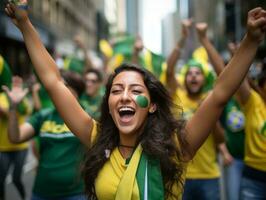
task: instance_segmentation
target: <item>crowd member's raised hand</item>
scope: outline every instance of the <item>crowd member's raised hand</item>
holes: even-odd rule
[[[18,76],[14,76],[13,78],[12,76],[12,85],[10,90],[7,86],[2,86],[3,90],[5,91],[9,98],[10,100],[12,106],[13,104],[18,105],[26,95],[28,92],[28,88],[23,88],[23,82],[22,78]]]
[[[95,68],[95,67],[92,61],[90,56],[89,55],[88,49],[86,47],[84,39],[79,35],[75,35],[73,39],[74,42],[77,47],[82,50],[83,54],[84,54],[84,58],[85,64],[83,72],[84,71],[85,71],[89,69]]]
[[[179,85],[175,77],[175,66],[179,59],[181,55],[181,50],[185,45],[186,41],[189,36],[190,30],[189,30],[192,25],[193,22],[192,19],[183,19],[181,23],[181,31],[180,35],[181,35],[176,45],[167,59],[166,83],[169,91],[171,95],[174,95],[176,89]]]
[[[199,22],[201,23],[196,23],[195,26],[198,36],[198,37],[200,41],[205,38],[207,37],[207,31],[208,27],[207,23],[203,22]]]
[[[206,50],[210,61],[213,66],[215,71],[216,71],[217,75],[219,75],[223,69],[225,65],[223,60],[214,46],[209,39],[207,35],[208,25],[206,22],[198,22],[200,23],[196,23],[195,26],[197,32],[198,38],[202,45],[205,49]]]
[[[36,80],[36,82],[34,82],[30,88],[31,96],[32,94],[33,105],[34,111],[38,111],[42,109],[42,105],[41,100],[39,94],[39,90],[40,92],[41,87],[40,83]]]
[[[181,21],[182,29],[182,36],[187,37],[189,33],[189,29],[192,25],[193,22],[192,19],[185,19]]]
[[[185,42],[189,35],[190,30],[189,30],[192,25],[193,22],[192,19],[185,19],[181,21],[181,36],[178,42],[179,48],[183,48],[185,44]]]

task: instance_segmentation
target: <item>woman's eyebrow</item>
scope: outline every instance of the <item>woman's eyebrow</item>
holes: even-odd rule
[[[133,84],[130,84],[130,87],[135,87],[136,86],[141,87],[145,88],[144,87],[142,84],[138,84],[137,83]]]
[[[138,87],[136,86],[144,88],[145,86],[141,84],[135,83],[131,84],[129,84],[129,87]],[[117,86],[123,87],[124,85],[121,83],[114,83],[112,86],[112,87]]]

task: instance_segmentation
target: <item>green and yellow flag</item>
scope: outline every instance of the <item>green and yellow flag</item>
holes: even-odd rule
[[[165,83],[166,79],[166,70],[167,66],[165,58],[161,55],[157,54],[154,53],[149,50],[145,50],[144,55],[144,66],[150,71],[163,83]]]
[[[0,54],[0,88],[3,86],[1,85],[8,85],[6,86],[10,87],[12,79],[12,73],[9,66],[2,56]],[[0,89],[1,91],[3,89]]]
[[[64,61],[64,69],[76,72],[80,74],[82,74],[84,70],[85,65],[85,61],[74,56],[69,56],[71,57],[67,57]]]
[[[121,38],[114,43],[113,47],[105,40],[101,40],[100,43],[100,49],[103,54],[110,59],[108,66],[110,70],[113,70],[124,62],[131,62],[132,60],[132,55],[135,41],[135,37],[131,36],[126,36],[122,38]],[[164,57],[158,54],[156,54],[151,51],[147,49],[145,49],[142,54],[141,54],[139,59],[140,61],[140,65],[144,67],[150,71],[159,79],[163,82],[165,82],[166,78],[165,74],[166,70],[166,62]]]

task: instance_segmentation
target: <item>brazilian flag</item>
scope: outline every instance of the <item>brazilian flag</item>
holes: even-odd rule
[[[2,56],[0,54],[0,87],[2,87],[2,85],[7,85],[9,88],[11,85],[12,77],[12,73],[9,66]]]
[[[131,36],[127,36],[118,40],[117,40],[114,44],[112,48],[107,41],[103,40],[100,41],[100,49],[103,54],[109,58],[111,58],[109,63],[108,65],[109,69],[113,70],[124,62],[131,62],[134,45],[135,41],[135,37]],[[144,49],[143,53],[139,58],[140,65],[144,67],[150,71],[159,79],[163,82],[165,82],[166,62],[164,57],[160,55],[156,54],[151,51],[147,49]]]
[[[132,54],[135,40],[135,38],[130,36],[126,36],[118,39],[117,40],[112,46],[105,40],[101,40],[100,43],[100,49],[103,54],[108,58],[109,58],[108,69],[110,69],[112,71],[118,66],[125,62],[131,62],[132,58]]]
[[[135,38],[130,36],[123,38],[119,40],[115,43],[113,47],[113,51],[115,55],[119,55],[123,56],[123,62],[131,62],[132,55],[135,41]]]
[[[162,83],[165,83],[166,81],[166,70],[167,66],[165,58],[161,55],[157,54],[154,53],[149,50],[145,50],[143,59],[144,65],[147,69],[153,73]]]
[[[85,61],[74,56],[69,56],[71,57],[67,57],[64,61],[64,69],[76,72],[80,74],[82,74],[84,70],[85,65]]]

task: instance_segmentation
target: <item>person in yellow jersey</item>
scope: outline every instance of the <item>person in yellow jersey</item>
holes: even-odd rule
[[[180,199],[182,195],[183,176],[185,169],[185,162],[193,158],[199,148],[203,144],[219,117],[223,107],[240,85],[249,68],[250,63],[253,59],[260,42],[266,33],[262,28],[266,25],[266,11],[260,8],[256,8],[249,12],[247,33],[238,50],[217,81],[212,93],[203,101],[197,111],[185,125],[182,118],[176,118],[173,112],[173,103],[167,91],[160,81],[144,68],[131,64],[123,64],[114,71],[107,82],[105,95],[103,99],[99,123],[97,123],[85,112],[65,85],[52,58],[44,47],[35,29],[29,19],[26,11],[18,8],[10,2],[5,9],[7,14],[17,26],[22,33],[28,52],[37,74],[54,102],[55,106],[69,128],[89,149],[86,155],[83,170],[85,185],[85,191],[88,199],[138,199],[152,200],[163,199]]]
[[[26,158],[28,147],[29,146],[27,142],[19,144],[15,144],[11,143],[8,137],[7,127],[8,123],[8,111],[10,106],[7,95],[3,91],[0,95],[0,199],[3,200],[5,199],[5,180],[9,170],[14,165],[14,169],[12,173],[12,180],[18,191],[20,196],[23,200],[26,198],[25,189],[22,180],[23,168],[24,162]],[[30,108],[29,103],[25,97],[20,105],[17,114],[19,118],[19,123],[24,123],[25,119],[31,112]],[[23,80],[19,77],[16,76],[12,78],[12,84],[18,85]]]
[[[243,200],[254,200],[252,199],[261,200],[266,199],[266,190],[265,192],[266,184],[266,102],[262,95],[252,89],[247,80],[245,80],[241,86],[237,94],[239,96],[240,100],[246,120],[245,133],[245,146],[244,165],[243,176],[241,181],[240,192],[240,199]],[[259,76],[258,80],[258,84],[261,94],[266,94],[266,69],[264,66],[264,69]]]
[[[223,132],[221,133],[218,122],[216,128],[212,131],[209,136],[199,149],[190,163],[188,163],[183,198],[185,200],[193,199],[212,200],[216,200],[220,199],[220,188],[219,184],[220,174],[220,170],[218,165],[218,161],[216,148],[219,144],[225,142],[219,138],[223,138]],[[174,67],[180,55],[180,50],[184,45],[189,33],[189,29],[192,24],[192,20],[184,20],[182,23],[182,35],[176,47],[168,58],[167,79],[167,85],[171,94],[176,102],[182,105],[183,109],[184,117],[187,121],[191,118],[208,94],[208,93],[203,90],[204,86],[207,82],[204,73],[202,64],[194,59],[190,59],[187,63],[184,81],[184,87],[176,80]],[[221,63],[215,59],[218,53],[217,52],[209,41],[208,42],[209,46],[203,45],[206,49],[211,61],[213,65],[218,65]],[[201,43],[204,44],[203,37],[207,39],[206,35],[207,27],[207,23],[198,23],[195,25]]]

